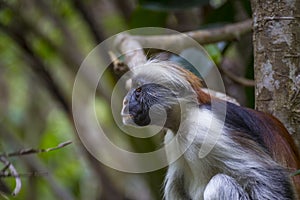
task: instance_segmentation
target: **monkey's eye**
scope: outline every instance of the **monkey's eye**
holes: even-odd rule
[[[135,89],[135,93],[137,99],[138,98],[140,97],[140,92],[141,94],[142,89],[143,88],[139,87]]]
[[[140,93],[142,91],[141,87],[137,87],[139,88],[136,88],[135,92]]]

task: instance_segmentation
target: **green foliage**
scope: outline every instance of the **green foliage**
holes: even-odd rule
[[[61,17],[66,18],[70,18],[75,17],[73,16],[78,14],[76,12],[73,7],[69,4],[71,3],[67,0],[63,1],[59,0],[54,0],[56,1],[50,1],[50,3],[53,3],[52,7],[58,8],[58,11],[61,16]]]
[[[34,47],[34,48],[37,53],[43,60],[47,61],[51,61],[56,54],[55,55],[55,51],[53,51],[46,42],[40,39],[38,39],[32,38],[32,43]]]
[[[222,58],[221,52],[217,45],[218,44],[208,44],[210,45],[205,45],[204,47],[205,49],[208,53],[212,59],[216,64],[219,64],[221,62]]]

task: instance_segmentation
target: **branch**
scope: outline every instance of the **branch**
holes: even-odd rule
[[[205,44],[214,43],[222,41],[228,41],[238,39],[243,35],[251,31],[252,29],[252,19],[247,19],[247,20],[240,22],[234,24],[226,25],[220,28],[216,28],[205,30],[192,31],[183,33],[195,40],[200,44]],[[132,36],[132,40],[133,39],[137,41],[143,46],[154,46],[159,49],[166,49],[176,46],[178,49],[178,44],[182,48],[184,48],[186,44],[183,43],[183,37],[179,34],[173,34],[171,35],[166,35],[144,36]]]
[[[111,51],[108,52],[108,53],[113,64],[113,68],[114,72],[118,75],[122,75],[126,72],[130,70],[129,69],[127,65],[125,65],[125,63],[120,61],[116,55]]]
[[[121,34],[116,37],[115,42],[119,49],[122,55],[123,53],[125,57],[125,61],[124,61],[130,70],[133,70],[134,67],[142,64],[146,63],[147,59],[142,47],[139,41],[136,40],[135,36],[131,36],[128,34]]]
[[[116,38],[115,42],[121,54],[125,55],[125,62],[130,69],[137,65],[145,63],[147,59],[143,51],[142,46],[154,46],[158,49],[166,49],[179,48],[183,49],[190,45],[183,42],[184,38],[181,34],[163,35],[145,36],[137,35],[133,36],[126,34],[121,34]],[[252,18],[244,21],[233,24],[227,25],[223,27],[206,30],[193,31],[183,33],[192,38],[201,44],[205,44],[231,40],[238,39],[242,35],[246,33],[251,31],[252,25]]]

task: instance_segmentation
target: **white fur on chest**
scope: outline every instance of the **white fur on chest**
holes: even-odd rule
[[[214,142],[223,137],[218,137],[220,132],[216,135],[217,131],[223,131],[221,125],[223,124],[213,117],[211,111],[204,109],[196,109],[190,111],[186,119],[184,119],[181,125],[180,130],[176,133],[176,137],[174,138],[175,134],[170,131],[169,130],[165,137],[165,143],[168,143],[171,139],[175,139],[180,149],[185,149],[189,145],[182,157],[170,165],[167,173],[166,180],[165,192],[175,193],[172,190],[172,184],[176,184],[176,178],[183,176],[184,189],[188,196],[189,196],[193,199],[203,199],[203,194],[205,187],[211,178],[213,176],[218,172],[214,169],[214,165],[218,165],[209,154],[203,158],[199,158],[199,152],[204,142],[209,143]],[[166,194],[166,199],[176,199],[177,197],[172,194]],[[167,156],[172,156],[172,149],[167,150]]]

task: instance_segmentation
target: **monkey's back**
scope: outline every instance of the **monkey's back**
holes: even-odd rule
[[[271,115],[251,109],[243,107],[227,102],[227,107],[225,122],[225,126],[237,135],[233,137],[236,141],[242,145],[246,145],[241,141],[242,136],[244,139],[245,137],[258,143],[265,152],[271,156],[274,161],[275,161],[287,170],[287,172],[291,174],[300,168],[300,159],[298,151],[293,139],[284,126],[278,119]],[[300,176],[292,177],[294,187],[299,197],[300,191]],[[205,106],[209,109],[211,109],[211,105]]]

